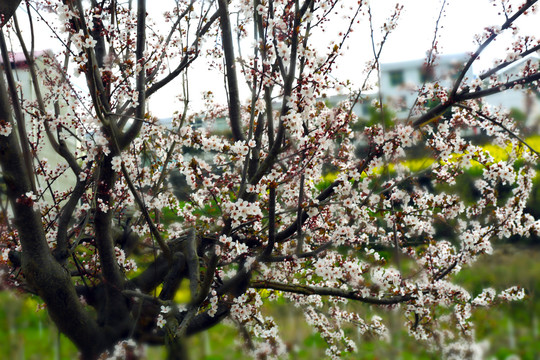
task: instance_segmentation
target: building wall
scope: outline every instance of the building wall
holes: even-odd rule
[[[30,115],[25,112],[25,125],[28,138],[35,143],[38,139],[42,145],[35,155],[34,160],[34,166],[38,166],[38,160],[42,160],[46,159],[50,168],[54,168],[60,164],[65,164],[65,160],[55,151],[48,139],[42,127],[33,126]],[[25,101],[36,101],[36,95],[29,70],[24,60],[17,61],[11,63],[15,79],[20,84],[20,93]],[[76,177],[70,169],[67,169],[52,185],[52,191],[65,191],[74,186],[76,182]],[[41,51],[36,59],[36,64],[38,71],[38,80],[40,75],[39,68],[43,66],[42,57],[45,53]],[[37,176],[37,185],[44,189],[48,186],[43,176]],[[75,139],[71,137],[67,143],[71,150],[74,151],[78,145]],[[47,90],[42,84],[42,79],[40,79],[40,89],[43,97],[47,97]],[[45,191],[44,196],[47,201],[52,199],[50,191]],[[52,106],[48,111],[54,113]]]
[[[418,90],[425,81],[430,82],[437,82],[444,87],[448,87],[452,86],[455,76],[461,68],[462,69],[468,58],[465,54],[450,55],[440,56],[437,60],[434,67],[430,71],[426,71],[424,60],[416,60],[401,62],[382,64],[381,69],[381,82],[380,89],[383,97],[391,106],[396,112],[397,118],[404,118],[408,117],[410,109],[416,101]],[[398,72],[402,74],[402,81],[398,82],[396,80]],[[465,76],[473,78],[472,69],[470,69]]]

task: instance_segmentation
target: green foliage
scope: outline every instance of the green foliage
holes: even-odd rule
[[[386,128],[390,128],[394,126],[395,112],[392,111],[387,105],[383,105],[381,115],[381,108],[377,106],[370,105],[368,108],[368,118],[359,118],[356,123],[350,125],[353,131],[362,131],[366,127],[372,126],[376,124],[381,124],[383,121]]]
[[[517,122],[523,124],[524,124],[527,119],[527,115],[521,110],[517,108],[512,108],[510,111],[509,117],[513,119]]]
[[[477,340],[488,340],[490,344],[489,357],[504,359],[511,355],[517,355],[522,359],[534,359],[540,352],[540,248],[517,248],[506,245],[459,274],[455,280],[475,296],[488,285],[500,291],[514,285],[520,285],[526,289],[528,296],[524,301],[510,304],[502,304],[488,310],[480,308],[472,312],[473,321],[476,325]],[[43,310],[36,312],[37,303],[31,298],[20,298],[6,292],[0,292],[0,359],[34,359],[39,360],[58,359],[55,349],[57,345],[58,333]],[[409,337],[402,325],[404,319],[394,312],[377,311],[363,304],[350,303],[346,306],[357,307],[364,318],[369,319],[374,315],[383,316],[392,335],[389,341],[378,339],[368,334],[361,337],[352,326],[348,335],[358,343],[358,352],[345,356],[344,359],[383,359],[400,358],[404,360],[429,359],[439,359],[439,354],[429,352],[422,344]],[[266,313],[274,317],[282,330],[282,338],[289,350],[289,359],[303,360],[324,359],[326,344],[319,334],[314,334],[302,319],[301,311],[293,308],[282,297],[265,308]],[[249,358],[239,341],[241,334],[231,325],[221,324],[188,340],[192,360],[241,360]],[[61,359],[77,359],[77,349],[62,336],[59,343]],[[147,359],[166,359],[165,351],[158,347],[147,348]]]
[[[535,356],[540,353],[540,248],[526,248],[518,249],[514,246],[506,245],[498,249],[494,256],[487,256],[470,268],[463,271],[456,277],[457,281],[475,296],[485,287],[490,286],[500,291],[515,285],[525,288],[528,296],[521,302],[502,304],[490,309],[478,309],[473,312],[472,318],[476,326],[476,335],[479,340],[488,339],[491,345],[490,356],[495,356],[496,359],[504,359],[508,356],[513,354],[518,356],[522,359],[536,359]]]
[[[67,360],[77,358],[78,351],[75,347],[64,335],[60,335],[44,310],[37,310],[38,303],[33,297],[17,297],[13,293],[5,291],[0,291],[0,359],[19,359],[30,360],[65,359]]]

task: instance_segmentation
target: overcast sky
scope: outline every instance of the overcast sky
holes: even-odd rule
[[[438,36],[439,50],[443,55],[475,51],[476,47],[473,41],[475,34],[481,33],[484,27],[492,25],[501,25],[505,20],[498,0],[496,7],[491,0],[448,0]],[[442,0],[403,0],[404,9],[397,27],[390,36],[383,50],[381,62],[394,62],[424,58],[432,43],[436,20],[441,8]],[[347,45],[346,56],[341,59],[335,75],[342,80],[348,79],[357,84],[362,82],[362,67],[372,56],[367,17],[363,17],[359,26],[348,41]],[[193,107],[199,107],[201,91],[208,90],[208,84],[218,84],[213,90],[218,100],[224,101],[225,95],[220,74],[213,74],[208,72],[205,65],[202,64],[190,71],[192,80],[190,84]],[[155,115],[161,118],[170,117],[174,109],[179,109],[179,103],[175,100],[174,91],[162,91],[150,104],[150,108]],[[504,53],[506,48],[510,43],[504,36],[491,45],[475,66],[476,72],[492,64],[494,57],[505,57]],[[396,1],[386,0],[371,0],[376,30],[380,28],[395,7]],[[540,11],[518,23],[521,32],[539,36]],[[173,0],[149,2],[148,6],[150,15],[161,14]],[[36,49],[57,49],[59,45],[47,36],[40,36],[37,42]],[[338,27],[345,22],[338,20],[334,22]],[[25,16],[19,16],[20,22],[24,23]],[[38,36],[47,32],[38,30]],[[326,40],[321,38],[321,44]]]

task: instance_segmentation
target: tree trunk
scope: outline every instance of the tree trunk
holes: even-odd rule
[[[188,353],[185,339],[181,339],[175,338],[171,343],[167,344],[167,360],[189,360],[189,355]]]
[[[0,23],[0,27],[1,27],[8,22],[15,12],[21,1],[22,0],[3,0],[0,4],[0,17],[1,15]]]

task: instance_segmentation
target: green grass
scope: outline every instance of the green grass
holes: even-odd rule
[[[540,359],[540,248],[516,248],[510,245],[505,245],[498,249],[496,255],[485,257],[471,269],[466,269],[455,279],[474,295],[479,293],[481,289],[490,286],[499,291],[514,285],[522,286],[527,291],[527,296],[523,301],[503,304],[491,309],[480,309],[473,313],[473,321],[476,325],[477,338],[489,340],[491,344],[490,354],[497,359],[503,359],[512,354],[518,355],[522,360],[528,359],[533,360]]]
[[[527,289],[527,297],[524,301],[496,306],[487,310],[479,309],[472,314],[478,340],[488,340],[490,344],[489,358],[505,360],[511,354],[517,355],[523,360],[537,360],[540,353],[540,248],[516,248],[506,244],[495,252],[495,256],[486,256],[471,268],[463,270],[454,280],[476,295],[487,286],[501,290],[517,284]],[[36,311],[38,302],[32,298],[17,296],[4,291],[0,293],[0,359],[33,359],[40,360],[77,359],[77,350],[64,336],[60,336],[44,310]],[[439,359],[441,354],[429,353],[425,347],[408,336],[402,326],[404,319],[399,313],[385,313],[361,304],[350,304],[368,319],[375,313],[384,316],[392,335],[390,342],[379,340],[369,336],[360,336],[352,328],[348,330],[352,339],[358,342],[359,353],[347,355],[344,359]],[[325,342],[306,325],[300,311],[284,301],[278,301],[265,308],[266,313],[273,316],[281,329],[281,336],[287,347],[290,359],[301,360],[324,359]],[[248,359],[241,344],[241,338],[235,329],[225,324],[220,324],[207,332],[190,338],[187,343],[192,360],[219,360]],[[148,359],[165,359],[165,350],[159,347],[149,347],[146,352]]]
[[[17,360],[72,359],[77,358],[77,350],[73,344],[64,336],[59,334],[54,325],[44,310],[37,311],[38,302],[31,297],[18,297],[12,293],[4,291],[0,291],[0,358]]]

